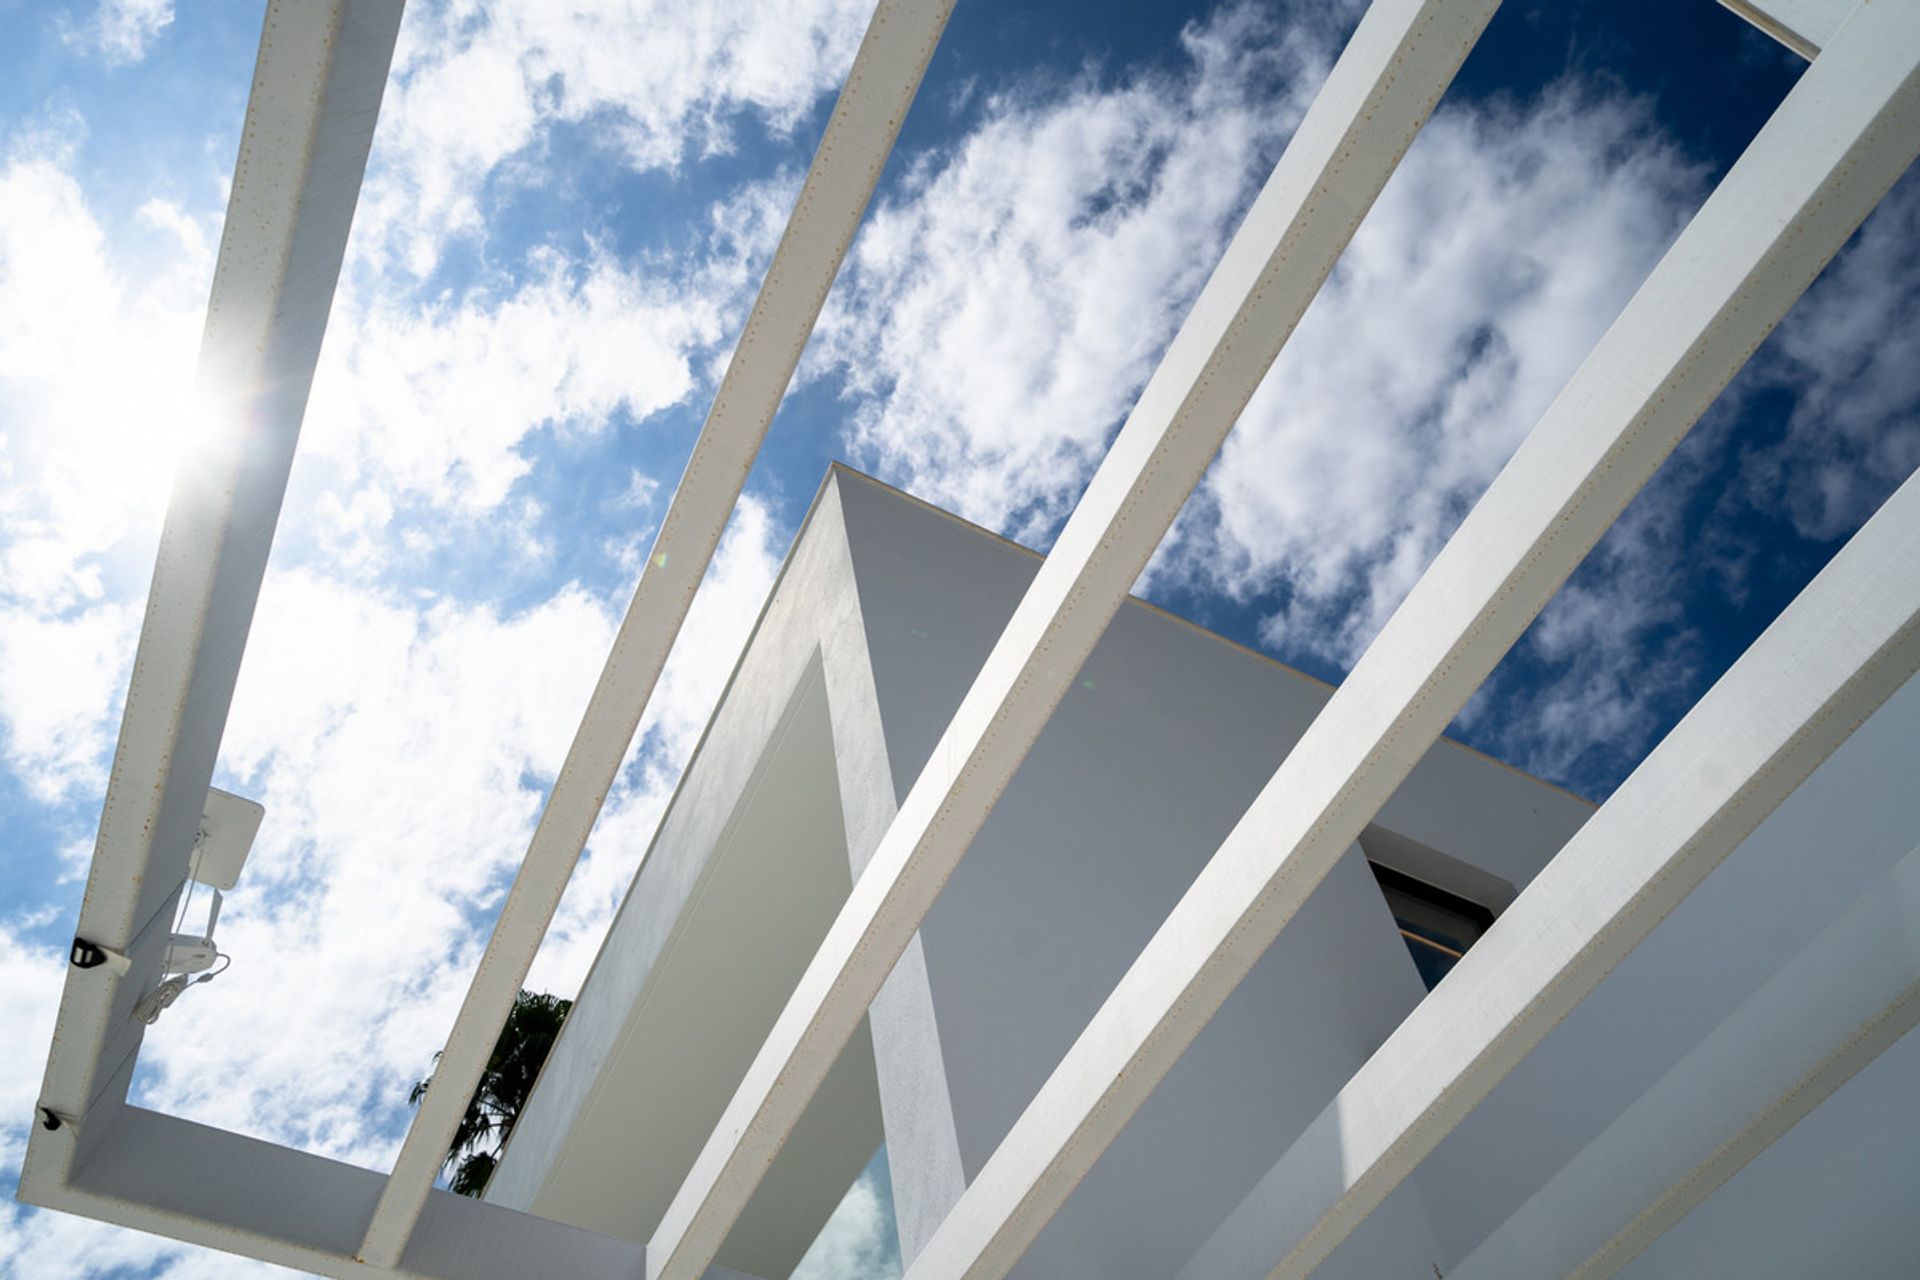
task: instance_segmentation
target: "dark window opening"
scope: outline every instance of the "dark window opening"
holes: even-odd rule
[[[1369,863],[1426,989],[1431,991],[1493,922],[1493,913],[1484,906],[1377,863]]]

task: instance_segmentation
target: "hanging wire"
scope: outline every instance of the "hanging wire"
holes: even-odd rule
[[[197,883],[197,876],[202,856],[205,837],[204,831],[198,831],[192,851],[186,887],[172,932],[179,933],[184,925]]]

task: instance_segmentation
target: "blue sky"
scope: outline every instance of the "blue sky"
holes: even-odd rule
[[[267,805],[261,841],[221,920],[233,972],[185,997],[149,1035],[135,1094],[148,1105],[381,1168],[398,1144],[406,1091],[442,1040],[866,21],[861,0],[793,0],[778,7],[657,0],[572,6],[413,0],[222,760],[220,782]],[[1352,3],[959,3],[876,199],[532,979],[549,991],[577,985],[827,463],[838,458],[1038,547],[1053,537],[1359,13]],[[1508,0],[1142,580],[1149,598],[1327,679],[1345,671],[1663,249],[1795,79],[1800,64],[1709,0]],[[138,627],[260,27],[260,0],[0,0],[0,903],[0,1026],[17,1051],[0,1068],[0,1186],[16,1179]],[[1793,313],[1460,718],[1459,737],[1599,800],[1920,460],[1920,187],[1906,179]],[[10,1205],[0,1209],[0,1276],[227,1276],[269,1269]],[[868,1195],[815,1258],[815,1275],[887,1275],[885,1205]]]

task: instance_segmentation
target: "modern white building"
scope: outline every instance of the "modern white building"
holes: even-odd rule
[[[433,1177],[623,758],[948,16],[948,0],[882,0],[423,1103],[390,1173],[358,1168],[148,1111],[126,1101],[147,1017],[199,954],[170,930],[188,880],[224,876],[259,811],[209,790],[399,23],[399,0],[274,0],[269,9],[202,354],[210,439],[184,461],[164,533],[20,1194],[23,1199],[336,1277],[675,1279],[784,1276],[872,1154],[886,1148],[908,1280],[1031,1278],[1913,1276],[1920,1261],[1920,725],[1920,476],[1903,486],[1598,809],[1440,738],[1448,722],[1920,149],[1920,4],[1905,0],[1740,0],[1730,5],[1813,61],[1337,690],[1326,688],[1126,596],[1498,0],[1375,0],[1044,560],[845,471],[830,474],[483,1202],[436,1191]]]
[[[488,1201],[643,1244],[661,1219],[1041,561],[1032,553],[852,472],[829,475],[487,1192]],[[723,1267],[766,1280],[788,1275],[876,1147],[886,1145],[905,1263],[911,1264],[1248,803],[1330,697],[1328,687],[1133,599],[1117,614],[717,1254]],[[1920,682],[1912,682],[1763,825],[1499,1086],[1315,1274],[1336,1277],[1561,1275],[1629,1221],[1633,1200],[1731,1137],[1761,1058],[1784,1065],[1831,1013],[1798,1005],[1820,956],[1920,884],[1920,788]],[[1593,812],[1585,802],[1446,740],[1429,750],[1035,1240],[1012,1276],[1258,1277],[1280,1254],[1287,1180],[1320,1172],[1278,1163],[1424,996],[1456,950],[1501,916]],[[1847,1275],[1920,1271],[1920,1230],[1901,1208],[1920,1186],[1920,1064],[1919,1039],[1843,1089],[1796,1137],[1831,1150],[1819,1180],[1795,1177],[1778,1147],[1627,1271],[1631,1276],[1823,1274],[1823,1259],[1885,1260]]]
[[[637,1242],[648,1240],[1037,568],[1040,557],[849,471],[830,474],[488,1190],[488,1200]],[[719,1253],[719,1262],[757,1277],[786,1277],[853,1179],[885,1141],[906,1259],[918,1251],[1267,777],[1328,699],[1327,687],[1135,600],[1122,607]],[[1170,1276],[1426,992],[1390,899],[1434,973],[1521,889],[1591,813],[1588,804],[1449,742],[1434,749],[1321,886],[1031,1252],[1020,1275]]]

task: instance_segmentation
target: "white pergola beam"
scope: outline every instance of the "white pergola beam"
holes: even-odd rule
[[[1360,1070],[1188,1264],[1183,1280],[1307,1276],[1678,903],[1862,721],[1920,667],[1920,476],[1905,484],[1657,747],[1457,966]],[[1339,1151],[1338,1172],[1329,1175],[1328,1151]]]
[[[402,0],[273,0],[267,11],[211,293],[199,364],[197,439],[179,463],[158,553],[76,936],[134,961],[123,977],[108,966],[69,970],[39,1104],[61,1127],[35,1126],[22,1174],[22,1196],[42,1203],[66,1184],[83,1152],[114,1122],[142,1036],[129,1008],[158,979],[171,905],[185,882],[336,284],[401,17]]]
[[[1860,0],[1720,0],[1721,4],[1794,52],[1809,60],[1816,58]]]
[[[1046,1082],[908,1272],[911,1280],[990,1280],[1003,1276],[1324,876],[1601,535],[1913,158],[1920,145],[1920,5],[1868,4],[1857,11],[1696,216],[1433,563]],[[1342,1131],[1347,1169],[1362,1167],[1351,1133]],[[1303,1276],[1320,1254],[1283,1274]]]
[[[641,1246],[442,1191],[435,1191],[407,1255],[392,1268],[375,1268],[352,1257],[385,1178],[380,1173],[128,1105],[74,1180],[34,1203],[340,1280],[371,1280],[389,1275],[404,1280],[632,1280],[643,1268]]]
[[[934,900],[1374,200],[1496,8],[1498,0],[1376,0],[1229,247],[935,749],[649,1245],[649,1280],[694,1280],[705,1268]]]
[[[435,1071],[434,1084],[416,1114],[366,1235],[362,1255],[371,1262],[398,1259],[641,720],[650,696],[760,449],[952,9],[953,0],[881,0],[858,51],[806,179],[595,688]]]
[[[1603,1280],[1614,1275],[1920,1021],[1920,849],[1915,850],[1825,929],[1808,949],[1788,963],[1448,1274],[1448,1280],[1495,1280],[1516,1276]]]

